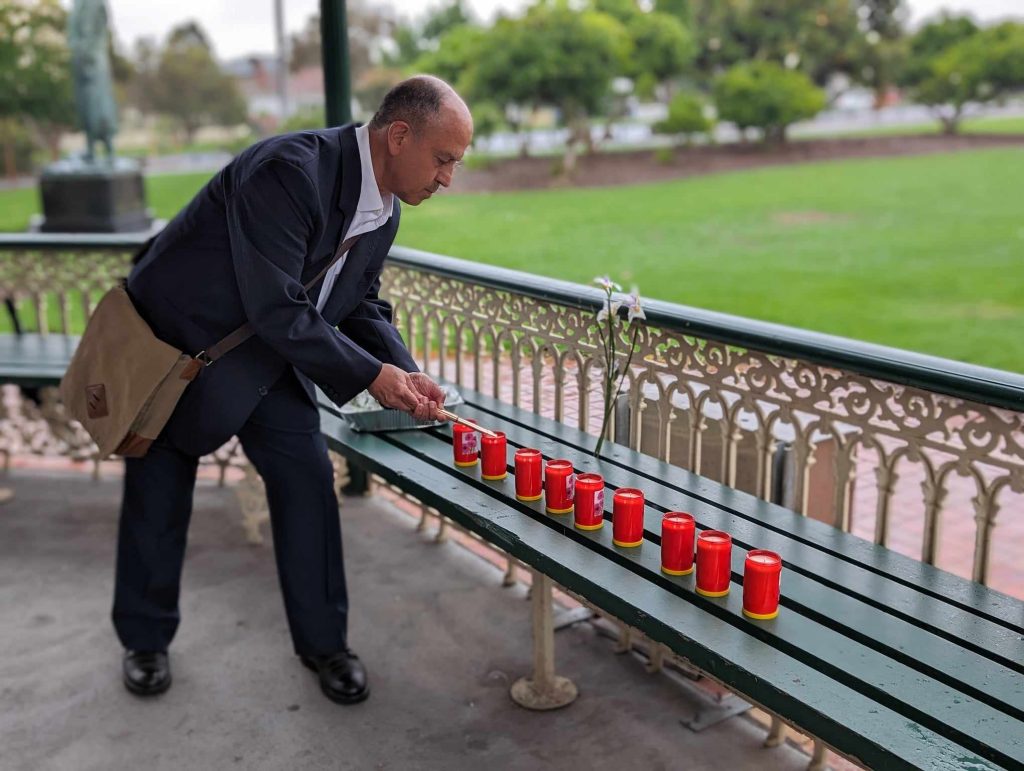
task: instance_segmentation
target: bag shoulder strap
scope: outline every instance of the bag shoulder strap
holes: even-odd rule
[[[247,340],[255,334],[255,329],[247,322],[202,352],[193,357],[208,366]],[[308,292],[320,281],[342,256],[348,253],[360,239],[361,234],[346,239],[339,247],[331,260],[314,278],[304,285],[304,290]]]

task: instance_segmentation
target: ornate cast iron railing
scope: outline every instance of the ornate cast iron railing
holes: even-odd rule
[[[1024,376],[667,303],[646,302],[647,317],[609,435],[646,452],[978,580],[1018,594],[1024,578],[1013,544],[1024,538]],[[594,319],[603,295],[598,289],[395,247],[385,277],[385,293],[396,305],[396,320],[425,370],[592,432],[599,430],[601,409],[599,344]],[[76,333],[101,293],[127,272],[129,261],[144,239],[132,236],[0,235],[0,293],[23,331]],[[1013,538],[992,538],[997,521]],[[25,441],[8,445],[13,452],[33,449]]]
[[[1013,540],[1020,543],[1024,533],[1024,376],[667,303],[646,302],[647,317],[610,435],[633,447],[874,540],[984,582],[997,573],[990,568],[998,559],[998,588],[1019,592],[1024,580]],[[595,433],[600,429],[600,344],[594,319],[604,294],[598,289],[395,247],[385,279],[385,293],[396,307],[396,320],[421,364],[430,372]],[[1007,518],[1008,549],[993,548],[997,515]]]

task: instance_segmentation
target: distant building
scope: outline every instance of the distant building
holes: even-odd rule
[[[270,54],[254,54],[226,61],[222,66],[223,70],[237,78],[247,102],[249,117],[271,130],[295,113],[324,106],[324,83],[322,69],[318,66],[309,66],[288,74],[287,87],[287,114],[283,115],[281,102],[277,90],[278,59]]]

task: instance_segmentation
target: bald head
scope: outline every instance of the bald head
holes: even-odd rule
[[[471,114],[465,103],[448,83],[434,76],[418,75],[396,85],[385,96],[377,112],[369,123],[371,151],[380,167],[378,181],[382,190],[391,191],[407,204],[417,205],[431,196],[440,188],[449,186],[455,171],[472,139],[473,125]]]
[[[415,131],[434,127],[440,122],[453,122],[473,125],[468,107],[454,89],[442,79],[429,75],[417,75],[396,84],[385,96],[379,108],[369,123],[370,129],[379,130],[396,121],[404,121]]]

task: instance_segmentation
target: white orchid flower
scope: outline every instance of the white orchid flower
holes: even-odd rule
[[[610,316],[616,316],[623,303],[619,300],[615,300],[607,298],[602,308],[597,315],[597,321],[600,323],[605,321]]]
[[[643,309],[640,295],[637,287],[633,287],[631,294],[628,295],[626,302],[628,310],[628,320],[631,322],[637,319],[646,320],[646,315]]]
[[[622,291],[622,287],[618,284],[612,281],[608,275],[604,276],[596,277],[593,281],[605,291],[610,292],[613,290]]]

